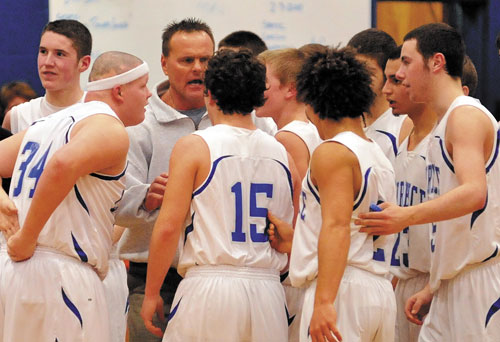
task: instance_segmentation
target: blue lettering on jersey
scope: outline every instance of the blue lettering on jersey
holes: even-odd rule
[[[407,250],[408,252],[409,240],[409,228],[407,227],[402,230],[402,231],[398,233],[392,252],[391,262],[391,266],[401,266],[401,255],[403,258],[403,264],[405,267],[409,267],[409,260]],[[402,251],[402,253],[398,253],[398,249]]]
[[[432,227],[431,242],[431,252],[434,252],[435,248],[435,236],[437,232],[437,225],[436,223],[432,223]]]
[[[305,212],[306,206],[306,201],[307,197],[305,192],[303,191],[301,191],[301,202],[300,219],[304,221],[306,216]]]
[[[13,189],[13,196],[16,197],[20,195],[23,187],[23,183],[25,179],[26,173],[29,170],[27,178],[35,179],[34,184],[29,193],[29,198],[33,197],[38,181],[44,169],[45,164],[51,147],[50,145],[39,160],[32,166],[30,166],[35,156],[39,150],[39,145],[37,142],[29,141],[24,145],[21,155],[24,155],[29,152],[28,158],[21,163],[19,167],[20,175],[17,186]]]
[[[418,204],[424,202],[426,195],[426,191],[422,189],[417,186],[405,181],[401,181],[396,183],[397,189],[397,201],[399,206],[410,206]]]
[[[256,224],[250,224],[249,228],[250,232],[250,237],[252,242],[268,242],[268,237],[265,233],[265,221],[268,211],[267,207],[261,207],[257,206],[257,200],[258,194],[263,194],[268,198],[272,198],[273,194],[273,184],[261,183],[250,183],[249,206],[249,217],[262,218],[264,223],[262,227],[262,232],[259,232]],[[243,199],[247,196],[243,197],[243,190],[241,182],[236,182],[231,188],[231,192],[234,193],[235,199],[235,230],[231,233],[232,241],[237,242],[246,242],[246,233],[243,229]]]
[[[427,166],[427,192],[429,196],[434,195],[438,195],[440,194],[439,190],[439,186],[440,168],[437,166],[433,164]]]

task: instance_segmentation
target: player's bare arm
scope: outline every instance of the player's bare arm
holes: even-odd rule
[[[398,145],[400,145],[409,135],[414,126],[412,120],[407,116],[403,123],[401,127],[399,136],[398,141]]]
[[[6,178],[11,177],[15,164],[17,154],[24,136],[24,131],[0,142],[0,154],[2,162],[0,165],[0,184],[2,178]],[[0,230],[6,239],[7,239],[19,230],[19,224],[16,206],[5,191],[0,186]]]
[[[287,131],[283,131],[277,133],[275,137],[285,148],[292,157],[294,161],[298,171],[299,177],[302,181],[306,173],[309,166],[309,158],[310,160],[309,152],[307,146],[303,140],[295,134]]]
[[[333,306],[347,262],[347,258],[350,244],[350,224],[354,199],[359,190],[361,175],[358,161],[354,154],[344,146],[333,142],[321,144],[314,152],[311,162],[311,179],[319,191],[321,200],[322,225],[318,245],[318,275],[313,314],[310,325],[310,333],[314,342],[335,341],[333,334],[341,342],[341,334],[336,327],[337,313]]]
[[[160,328],[154,326],[152,322],[153,316],[159,307],[158,303],[161,298],[159,294],[162,283],[175,255],[180,234],[189,211],[193,191],[208,175],[210,164],[208,147],[200,137],[194,135],[190,135],[179,139],[175,145],[170,158],[169,179],[166,186],[164,197],[160,212],[152,233],[148,263],[148,269],[146,283],[145,296],[141,311],[141,316],[144,321],[146,328],[154,334],[161,337],[163,333]]]
[[[39,233],[53,212],[71,190],[79,177],[95,172],[104,174],[115,175],[123,171],[126,163],[126,157],[128,146],[128,136],[122,123],[109,115],[94,115],[76,124],[72,132],[70,141],[62,148],[57,151],[48,161],[40,178],[22,229],[9,239],[7,245],[9,254],[14,261],[19,261],[27,259],[33,255]]]
[[[461,216],[483,208],[486,200],[487,192],[485,166],[491,150],[495,133],[492,125],[488,118],[477,109],[469,106],[463,106],[455,109],[448,120],[445,142],[446,148],[452,159],[459,186],[445,194],[443,194],[437,198],[418,205],[402,208],[394,204],[381,204],[383,211],[360,214],[356,224],[363,226],[362,231],[378,234],[389,234],[401,231],[405,227],[409,225],[441,221]]]
[[[11,129],[11,118],[12,112],[10,109],[5,115],[2,123],[2,127],[10,131]]]

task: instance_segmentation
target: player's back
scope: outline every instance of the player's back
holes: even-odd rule
[[[291,224],[293,216],[292,185],[286,150],[274,138],[259,130],[251,130],[224,125],[217,125],[195,133],[206,141],[210,152],[211,170],[203,184],[194,191],[190,213],[192,222],[186,229],[178,269],[182,275],[188,267],[195,265],[229,265],[243,267],[253,267],[280,270],[286,266],[287,257],[271,248],[264,230],[268,210]]]
[[[357,217],[359,213],[369,212],[371,204],[376,204],[380,201],[395,201],[395,185],[393,168],[377,144],[365,140],[351,132],[343,132],[323,143],[339,142],[351,150],[357,157],[360,167],[362,182],[360,190],[353,204],[352,218]],[[290,262],[290,277],[294,286],[301,287],[306,285],[317,277],[318,269],[318,263],[317,246],[322,223],[321,208],[321,200],[319,192],[312,182],[309,170],[302,184],[302,192],[299,210],[299,216],[297,220]],[[376,238],[365,233],[360,233],[359,228],[351,220],[351,239],[347,262],[349,266],[353,266],[377,274],[385,274],[389,271],[390,248],[393,244],[394,236],[382,236]]]
[[[121,197],[124,186],[124,171],[120,174],[113,176],[93,173],[78,179],[75,185],[55,210],[43,228],[37,241],[39,247],[46,248],[68,255],[91,265],[103,276],[107,271],[107,262],[111,246],[111,236],[114,219],[112,210]],[[72,128],[80,121],[94,114],[107,114],[119,119],[109,106],[104,103],[95,101],[82,104],[77,104],[59,112],[37,121],[29,128],[24,137],[15,166],[9,194],[19,211],[19,221],[22,226],[30,207],[36,186],[45,166],[56,152],[70,141]]]

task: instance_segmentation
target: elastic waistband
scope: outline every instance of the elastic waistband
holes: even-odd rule
[[[202,266],[193,266],[188,269],[186,273],[185,278],[194,277],[203,277],[222,276],[253,279],[261,279],[271,280],[279,282],[280,281],[279,272],[278,270],[261,268],[247,267],[242,267],[227,265],[204,265]]]
[[[483,262],[466,265],[457,275],[458,276],[464,275],[469,273],[475,270],[477,270],[494,265],[500,263],[500,257],[497,256],[488,260]],[[452,279],[447,279],[450,280]]]
[[[54,258],[63,259],[68,262],[70,262],[88,267],[93,270],[95,269],[91,265],[76,258],[72,256],[65,254],[60,251],[47,247],[37,246],[32,257],[29,260],[33,258]],[[5,248],[0,251],[0,254],[8,255],[6,248]]]

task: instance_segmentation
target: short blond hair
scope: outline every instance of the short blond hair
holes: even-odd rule
[[[293,48],[284,48],[286,49],[267,50],[258,55],[258,59],[267,66],[268,65],[272,67],[274,72],[279,80],[281,84],[296,83],[297,76],[301,70],[305,60],[305,55],[300,50]]]

